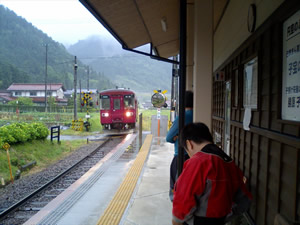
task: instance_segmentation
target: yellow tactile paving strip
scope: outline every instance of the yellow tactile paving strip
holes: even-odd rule
[[[97,225],[118,225],[121,219],[130,199],[135,187],[138,180],[145,161],[149,152],[152,141],[152,135],[147,135],[147,136],[133,164],[122,183],[114,197],[98,222]]]

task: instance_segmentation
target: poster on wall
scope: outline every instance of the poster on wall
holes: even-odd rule
[[[283,27],[283,59],[282,66],[283,64],[282,79],[282,114],[281,116],[283,120],[300,121],[300,10],[297,12],[284,22]]]
[[[244,64],[244,87],[243,102],[244,108],[258,109],[257,108],[257,89],[258,83],[257,76],[258,78],[257,61],[257,57],[255,57],[255,58]]]
[[[249,127],[251,120],[252,113],[252,109],[257,109],[257,102],[258,92],[257,94],[258,88],[258,81],[257,76],[258,78],[258,72],[257,57],[255,57],[255,58],[244,64],[244,84],[243,103],[244,107],[245,111],[244,110],[243,126],[244,130],[250,130],[250,127]]]

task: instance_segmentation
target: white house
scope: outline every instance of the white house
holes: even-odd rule
[[[40,104],[44,104],[45,100],[45,84],[37,83],[27,83],[29,84],[21,83],[14,83],[9,86],[7,90],[11,93],[11,97],[17,98],[20,97],[30,97],[33,101],[35,103]],[[65,88],[64,88],[62,83],[57,83],[51,84],[47,84],[47,96],[50,97],[50,96],[55,98],[56,103],[61,104],[66,104],[67,102],[65,98],[64,100],[64,94]]]

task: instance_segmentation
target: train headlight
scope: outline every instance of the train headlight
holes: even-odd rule
[[[128,117],[133,116],[133,112],[126,112],[126,116]]]
[[[105,117],[109,117],[109,113],[102,113],[102,116]]]

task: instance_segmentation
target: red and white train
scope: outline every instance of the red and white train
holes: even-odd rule
[[[100,122],[104,129],[131,129],[135,127],[137,120],[138,108],[136,96],[134,92],[130,90],[122,89],[113,89],[111,90],[107,90],[100,92]]]

